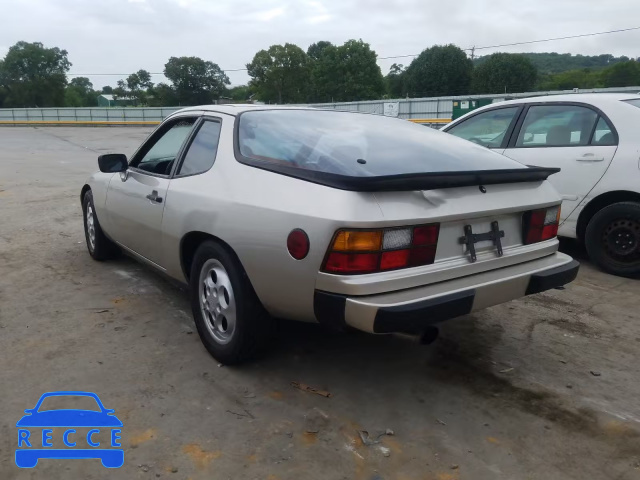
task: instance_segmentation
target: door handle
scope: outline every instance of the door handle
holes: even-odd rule
[[[604,157],[597,157],[592,153],[587,153],[580,157],[576,158],[576,161],[585,162],[599,162],[604,161]]]
[[[158,192],[155,190],[153,190],[151,194],[147,195],[146,198],[155,203],[162,203],[162,197],[160,197],[158,196]]]

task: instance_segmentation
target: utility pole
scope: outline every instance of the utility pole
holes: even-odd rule
[[[471,49],[471,60],[473,61],[475,57],[475,47],[476,49],[475,44]]]

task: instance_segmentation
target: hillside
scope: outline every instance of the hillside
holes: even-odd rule
[[[567,53],[564,54],[553,52],[547,53],[520,53],[531,60],[538,70],[538,74],[552,74],[572,70],[578,70],[587,68],[595,70],[607,67],[620,62],[628,61],[630,59],[626,56],[616,57],[609,54],[605,54],[593,56],[583,55],[574,55]],[[488,57],[484,56],[474,60],[475,65],[480,64]]]

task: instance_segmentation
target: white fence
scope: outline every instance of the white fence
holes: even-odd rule
[[[155,108],[147,107],[140,108],[130,107],[92,107],[90,108],[50,108],[0,109],[0,125],[43,125],[70,124],[103,125],[119,125],[128,124],[135,125],[156,124],[181,107],[159,107]]]
[[[494,102],[509,99],[545,95],[552,95],[572,93],[589,93],[622,92],[633,94],[640,93],[640,86],[630,87],[538,92],[530,92],[500,95],[471,95],[427,98],[393,99],[353,102],[346,102],[311,104],[312,107],[395,116],[412,121],[433,126],[440,126],[449,122],[452,116],[454,100],[471,100],[485,98],[491,98]],[[0,109],[0,125],[154,125],[182,107],[92,107],[90,108],[32,108]]]
[[[318,108],[360,112],[364,113],[385,114],[385,104],[394,117],[395,116],[420,123],[437,125],[451,121],[454,100],[473,100],[490,98],[495,102],[510,99],[537,96],[580,93],[613,93],[620,92],[632,94],[640,93],[640,86],[629,87],[608,88],[556,91],[529,92],[509,94],[473,95],[466,95],[442,97],[380,100],[353,102],[344,102],[313,104],[309,105]]]

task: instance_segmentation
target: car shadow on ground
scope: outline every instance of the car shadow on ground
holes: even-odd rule
[[[453,319],[441,324],[439,338],[431,345],[421,345],[416,337],[401,335],[373,335],[355,331],[333,332],[318,324],[276,320],[277,328],[270,348],[264,356],[250,363],[227,368],[242,379],[257,381],[267,389],[292,389],[291,382],[301,382],[339,397],[351,408],[378,397],[377,408],[387,408],[391,412],[403,404],[428,404],[434,415],[446,415],[446,409],[464,410],[472,402],[485,404],[487,415],[495,408],[506,405],[549,421],[562,424],[574,431],[591,431],[595,422],[589,411],[578,413],[564,405],[557,395],[523,383],[501,373],[505,368],[494,361],[493,350],[503,348],[516,349],[509,328],[493,318],[498,313],[490,310]],[[172,304],[188,310],[188,292],[169,281],[165,292],[174,291]],[[587,254],[577,242],[562,241],[562,251],[583,261]],[[150,277],[163,278],[145,267]],[[132,259],[122,258],[117,262],[134,263]],[[458,398],[450,398],[452,391],[460,393]],[[297,404],[296,397],[292,397],[292,406]],[[218,362],[211,357],[212,366]]]

